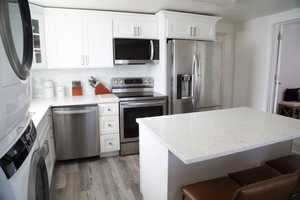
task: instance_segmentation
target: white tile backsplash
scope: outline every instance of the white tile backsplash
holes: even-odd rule
[[[54,83],[55,87],[59,85],[64,86],[65,90],[66,96],[71,96],[72,92],[71,93],[72,81],[75,80],[80,80],[82,84],[83,90],[83,95],[90,95],[94,93],[94,89],[89,84],[88,80],[90,76],[93,76],[100,80],[107,88],[111,89],[111,78],[116,77],[143,77],[148,76],[152,77],[152,68],[156,66],[148,65],[142,65],[136,66],[117,66],[113,68],[101,69],[70,69],[62,70],[64,69],[52,70],[32,70],[32,84],[33,98],[44,98],[44,82],[51,79]]]

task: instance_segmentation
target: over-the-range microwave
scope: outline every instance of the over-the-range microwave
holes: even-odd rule
[[[114,64],[117,65],[130,65],[139,64],[156,63],[159,59],[159,40],[143,39],[133,39],[115,38],[114,41]]]

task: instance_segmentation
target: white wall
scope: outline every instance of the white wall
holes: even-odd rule
[[[300,8],[298,8],[285,12],[258,18],[239,24],[236,31],[236,41],[235,70],[234,93],[234,106],[247,106],[266,111],[268,106],[268,95],[271,65],[272,43],[272,39],[273,25],[291,19],[300,18]]]
[[[78,69],[56,70],[33,70],[32,74],[32,78],[33,98],[43,98],[43,90],[44,86],[43,83],[47,80],[51,80],[55,82],[55,86],[60,85],[65,86],[66,95],[69,96],[71,95],[72,80],[78,80],[82,81],[84,95],[90,95],[94,92],[93,88],[89,85],[88,80],[90,76],[93,76],[100,80],[106,87],[111,88],[111,77],[144,77],[148,76],[152,77],[151,71],[154,66],[150,65],[143,65],[141,66],[123,66],[111,68],[103,69]]]

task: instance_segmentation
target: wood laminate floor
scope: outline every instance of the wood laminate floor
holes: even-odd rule
[[[142,200],[139,188],[139,166],[138,155],[133,156],[119,157],[115,157],[100,159],[87,159],[78,161],[62,162],[58,162],[55,168],[53,178],[51,193],[51,200]]]

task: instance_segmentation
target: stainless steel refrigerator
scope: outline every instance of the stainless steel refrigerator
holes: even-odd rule
[[[221,108],[221,85],[222,73],[221,62],[222,58],[221,49],[222,47],[220,42],[209,42],[186,40],[168,40],[168,84],[169,106],[169,113],[172,114],[194,112],[205,110],[211,110]]]

